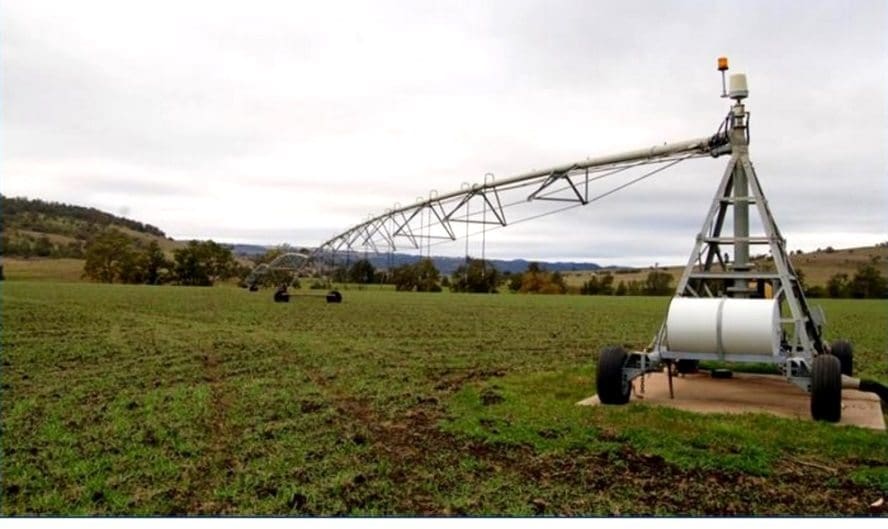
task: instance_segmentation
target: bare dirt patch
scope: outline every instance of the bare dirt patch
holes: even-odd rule
[[[441,430],[437,424],[445,415],[437,404],[420,403],[395,420],[383,420],[365,400],[342,399],[335,404],[341,415],[361,425],[376,456],[397,462],[386,476],[377,476],[398,484],[399,494],[392,513],[429,515],[478,513],[490,510],[482,501],[455,509],[428,493],[429,468],[439,469],[441,488],[452,486],[443,475],[468,454],[479,461],[471,478],[480,481],[491,478],[504,469],[519,474],[525,481],[540,485],[540,493],[527,498],[527,507],[535,514],[564,515],[598,514],[615,515],[668,513],[673,514],[871,514],[869,505],[878,499],[873,490],[855,484],[843,477],[842,469],[812,466],[789,459],[783,462],[767,477],[719,471],[686,470],[664,461],[662,457],[641,453],[625,445],[615,451],[600,453],[578,450],[555,454],[538,454],[531,447],[479,442],[461,438]],[[566,499],[558,492],[565,489],[583,490],[582,500]]]

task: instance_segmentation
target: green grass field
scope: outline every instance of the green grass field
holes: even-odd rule
[[[669,299],[566,296],[425,294],[350,290],[341,306],[302,296],[286,304],[272,304],[270,290],[252,294],[237,288],[152,287],[7,280],[2,285],[2,359],[0,405],[2,417],[2,513],[109,514],[233,513],[244,514],[434,514],[795,513],[867,513],[869,504],[888,494],[888,436],[883,432],[755,415],[706,416],[639,405],[589,408],[574,403],[594,393],[595,352],[607,344],[645,345],[659,324]],[[884,301],[824,301],[832,336],[852,339],[860,374],[888,381],[888,307]]]

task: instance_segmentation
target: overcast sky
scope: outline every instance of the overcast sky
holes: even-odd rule
[[[751,156],[790,249],[866,245],[888,240],[888,11],[884,0],[841,2],[518,1],[486,2],[186,2],[112,2],[20,0],[0,3],[0,81],[2,85],[0,187],[3,193],[91,206],[153,224],[176,238],[208,238],[229,242],[314,245],[397,202],[408,203],[433,188],[445,193],[491,172],[501,177],[597,155],[710,135],[727,111],[714,59],[727,54],[733,71],[748,74],[752,133]],[[727,159],[689,161],[593,205],[489,234],[487,256],[587,260],[608,264],[674,263],[686,260]],[[460,241],[433,252],[460,256],[465,247]],[[479,255],[479,240],[472,238],[470,253]]]

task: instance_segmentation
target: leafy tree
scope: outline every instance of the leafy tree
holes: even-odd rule
[[[119,278],[123,283],[140,284],[146,282],[146,269],[147,255],[143,252],[132,249],[124,255],[120,262],[119,273]]]
[[[366,259],[361,259],[352,264],[348,272],[348,277],[351,282],[362,284],[366,284],[373,283],[375,275],[375,267]]]
[[[600,291],[600,287],[599,282],[597,276],[593,274],[591,278],[583,283],[579,292],[584,295],[597,295]]]
[[[209,286],[213,284],[210,280],[208,268],[202,248],[199,247],[197,241],[191,241],[187,248],[174,250],[174,256],[175,262],[174,269],[176,277],[179,283],[183,285],[196,286]]]
[[[822,298],[827,296],[827,291],[823,286],[817,285],[808,287],[805,291],[805,296],[811,298]]]
[[[83,258],[84,254],[83,247],[80,241],[70,241],[61,251],[61,257],[78,258]]]
[[[881,275],[878,269],[870,264],[860,265],[848,287],[851,297],[859,299],[868,298],[881,298],[888,297],[888,283]]]
[[[668,295],[673,292],[672,283],[672,274],[654,269],[650,271],[646,277],[642,290],[645,295]]]
[[[392,281],[397,291],[412,291],[416,288],[417,280],[416,267],[411,264],[406,264],[395,268],[392,271]]]
[[[614,277],[612,273],[608,272],[599,277],[595,274],[581,286],[580,293],[587,295],[613,295],[614,293],[613,285]],[[625,293],[625,284],[624,286],[624,295]]]
[[[227,279],[234,276],[237,271],[237,264],[230,249],[211,241],[201,241],[191,240],[185,248],[175,249],[174,254],[174,270],[176,278],[180,284],[192,286],[211,286],[217,281]]]
[[[601,278],[600,282],[601,294],[604,295],[614,295],[614,286],[613,288],[614,277],[611,272],[606,272]]]
[[[843,273],[837,273],[830,277],[827,283],[826,289],[830,298],[836,298],[847,297],[849,289],[849,279],[847,274]]]
[[[523,277],[523,274],[519,273],[511,274],[508,281],[508,287],[510,291],[515,292],[519,291],[521,289]]]
[[[560,273],[550,273],[542,268],[538,263],[533,262],[529,263],[527,271],[522,274],[521,286],[518,292],[525,293],[558,294],[566,292],[566,286]]]
[[[149,284],[155,285],[163,282],[164,276],[168,274],[173,265],[167,258],[156,241],[151,241],[145,250],[144,257],[144,281]]]
[[[469,258],[468,263],[459,267],[452,275],[451,290],[455,292],[486,293],[495,293],[501,277],[497,269],[484,260]]]
[[[116,230],[111,229],[101,234],[88,243],[85,254],[84,274],[88,277],[103,282],[111,283],[120,277],[121,270],[132,257],[133,250],[132,245],[132,240],[124,234]]]
[[[518,292],[525,293],[542,293],[551,286],[548,273],[537,262],[530,262],[527,269],[521,276],[521,285]]]
[[[414,265],[416,268],[416,290],[420,292],[440,292],[441,288],[439,284],[440,273],[435,266],[431,258],[424,258]]]
[[[49,257],[53,252],[54,246],[50,240],[46,235],[41,235],[36,241],[34,245],[34,253],[39,257]]]
[[[643,291],[642,282],[635,280],[631,280],[627,282],[627,295],[634,296],[642,295]]]
[[[618,284],[615,291],[615,295],[620,296],[624,296],[627,294],[628,290],[626,284],[621,280]]]
[[[441,292],[441,287],[439,284],[440,274],[433,262],[430,258],[425,258],[416,263],[399,266],[392,270],[392,281],[398,291]]]
[[[567,291],[567,287],[563,277],[561,273],[556,271],[551,274],[549,281],[559,292],[557,293],[564,293]]]
[[[18,247],[18,251],[17,255],[24,257],[25,259],[29,258],[34,255],[31,243],[28,239],[24,239],[20,241]]]

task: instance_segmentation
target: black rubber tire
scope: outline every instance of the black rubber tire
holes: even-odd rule
[[[604,348],[599,355],[596,382],[599,400],[603,404],[610,404],[619,405],[626,404],[629,400],[631,392],[631,384],[623,384],[623,367],[627,358],[627,353],[621,346]]]
[[[832,422],[838,422],[841,418],[841,398],[842,374],[839,359],[832,355],[822,354],[814,358],[812,366],[811,391],[811,413],[814,420]]]
[[[849,341],[843,340],[835,340],[830,347],[830,354],[838,358],[841,366],[841,372],[843,375],[852,376],[853,368],[853,348]]]
[[[342,303],[342,294],[336,290],[332,290],[326,295],[326,299],[327,303]]]
[[[290,294],[281,292],[276,292],[273,298],[275,303],[281,303],[281,302],[285,303],[289,302],[290,298]]]
[[[699,360],[681,359],[676,362],[676,369],[679,374],[691,374],[699,372]]]

